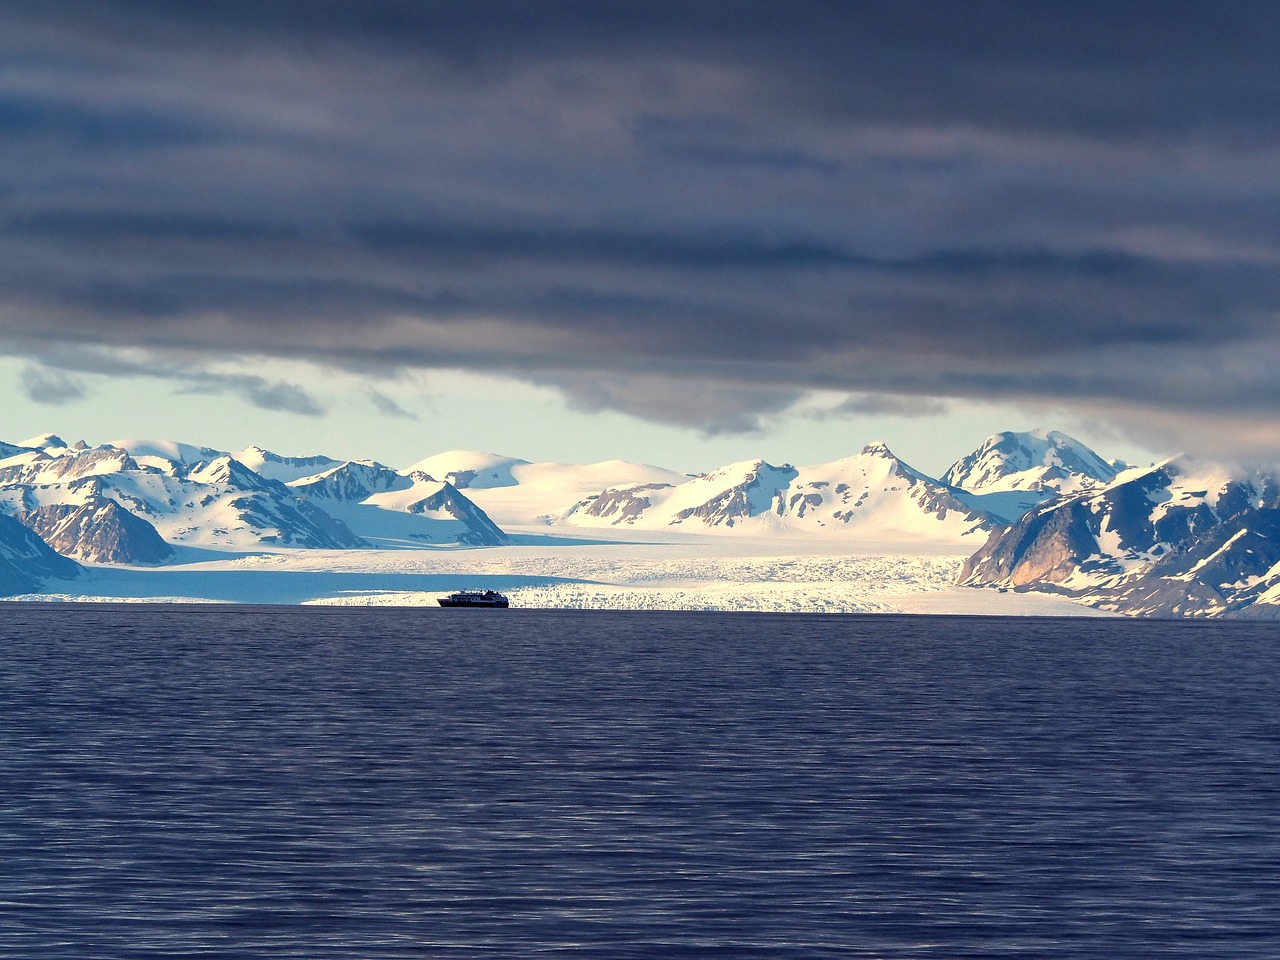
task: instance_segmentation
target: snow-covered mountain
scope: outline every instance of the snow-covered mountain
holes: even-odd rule
[[[422,473],[450,483],[458,489],[478,490],[518,486],[522,480],[515,475],[517,470],[527,479],[525,468],[533,466],[530,462],[516,458],[506,457],[497,454],[468,450],[454,450],[425,458],[407,467],[405,473]]]
[[[611,460],[585,465],[550,462],[536,463],[484,452],[459,450],[440,454],[420,461],[403,471],[408,474],[421,473],[450,483],[477,505],[497,524],[506,530],[538,530],[554,523],[581,500],[598,495],[604,490],[649,485],[676,485],[690,480],[687,475],[659,467],[620,460]]]
[[[744,461],[680,483],[647,483],[609,488],[582,500],[555,519],[558,523],[595,528],[623,526],[634,529],[677,529],[693,532],[739,533],[858,538],[880,542],[967,544],[975,536],[983,537],[993,521],[974,505],[978,500],[926,476],[898,459],[883,443],[873,443],[857,455],[826,464],[798,468],[787,464],[778,467],[762,460]]]
[[[1107,461],[1081,442],[1059,431],[1038,429],[1026,432],[1003,432],[991,436],[975,451],[954,463],[942,476],[942,483],[982,496],[985,511],[1010,523],[1035,506],[1055,498],[1101,487],[1113,481],[1125,464]]]
[[[0,448],[0,512],[14,516],[46,537],[60,553],[90,562],[157,563],[172,555],[172,545],[241,549],[261,546],[341,549],[370,545],[346,523],[349,521],[383,546],[462,543],[477,545],[505,542],[503,531],[453,486],[417,472],[405,476],[372,461],[348,462],[322,456],[285,457],[255,446],[240,452],[250,463],[208,447],[162,440],[127,440],[92,448],[83,443],[69,445],[53,434]]]
[[[1035,509],[1009,528],[998,532],[963,566],[961,584],[1059,593],[1104,609],[1136,615],[1193,616],[1249,615],[1259,617],[1280,617],[1280,472],[1273,468],[1227,466],[1178,456],[1150,468],[1126,471],[1107,487],[1078,493]]]
[[[1058,431],[1039,429],[1027,432],[1004,432],[991,436],[976,450],[951,466],[942,477],[943,483],[971,491],[984,493],[1013,490],[1049,490],[1057,494],[1069,494],[1111,483],[1119,472],[1119,465],[1105,460],[1081,442]]]
[[[157,542],[217,548],[407,546],[442,544],[494,545],[507,542],[506,529],[535,533],[557,526],[570,536],[662,530],[664,535],[725,534],[742,537],[822,537],[963,551],[984,531],[1012,520],[1025,509],[1024,493],[991,488],[997,472],[1008,487],[1015,460],[1006,454],[1003,471],[992,465],[1000,448],[994,441],[963,462],[988,466],[954,471],[971,489],[948,486],[905,464],[882,444],[872,444],[856,456],[810,467],[774,466],[762,460],[745,461],[694,477],[656,466],[613,460],[592,464],[535,463],[498,454],[462,450],[437,454],[400,470],[369,460],[342,461],[323,455],[285,456],[255,445],[230,454],[202,445],[163,440],[123,440],[93,448],[48,434],[0,449],[0,510],[24,518],[54,539],[62,552],[92,562],[157,562]],[[1058,456],[1065,476],[1077,460],[1096,472],[1105,462],[1074,444],[1071,457]],[[1044,434],[1042,448],[1069,449],[1058,434]],[[1038,485],[1033,502],[1052,494],[1046,480]],[[1052,459],[1039,449],[1034,457],[1047,466]]]
[[[41,450],[54,452],[68,449],[69,445],[59,437],[51,432],[34,437],[29,438],[17,444],[20,448]]]
[[[0,514],[0,597],[37,591],[42,588],[47,580],[72,580],[80,574],[79,565],[55,552],[35,533],[16,519]]]
[[[301,456],[282,456],[255,445],[231,454],[235,459],[260,475],[270,479],[288,483],[305,477],[309,477],[337,467],[346,462],[321,455]]]
[[[37,516],[42,508],[61,505],[82,506],[108,500],[151,525],[166,543],[222,547],[249,547],[267,544],[303,547],[346,548],[360,545],[360,540],[341,524],[278,482],[262,477],[227,455],[191,464],[161,458],[152,450],[143,456],[152,463],[139,463],[126,450],[106,445],[86,450],[49,444],[40,450],[21,452],[0,462],[0,513]],[[124,563],[123,555],[111,559]]]
[[[97,497],[80,504],[50,504],[18,514],[17,519],[41,538],[59,554],[92,563],[158,564],[172,558],[175,552],[150,523],[124,509],[115,500]]]
[[[172,464],[192,465],[200,462],[213,460],[226,455],[226,451],[169,440],[150,440],[124,439],[111,441],[103,446],[124,450],[140,464],[154,466],[161,469],[167,469]]]
[[[324,455],[286,456],[255,446],[230,454],[193,443],[129,440],[93,447],[50,434],[0,445],[0,592],[36,591],[47,578],[74,576],[79,567],[57,554],[91,563],[163,564],[182,560],[172,549],[184,545],[222,550],[507,544],[510,531],[544,544],[601,542],[718,544],[812,541],[825,551],[837,544],[923,555],[973,553],[960,575],[962,584],[1062,596],[1108,610],[1145,615],[1280,617],[1280,469],[1220,465],[1178,456],[1150,468],[1124,469],[1060,432],[997,433],[936,480],[905,463],[880,442],[832,463],[797,466],[750,459],[695,476],[618,459],[589,465],[537,463],[491,453],[452,450],[399,469],[370,460],[339,460]]]
[[[368,542],[382,545],[424,543],[458,543],[470,545],[496,545],[506,541],[506,534],[478,507],[449,482],[439,481],[419,470],[402,473],[371,460],[347,461],[320,473],[292,481],[289,485],[292,490],[341,520]]]

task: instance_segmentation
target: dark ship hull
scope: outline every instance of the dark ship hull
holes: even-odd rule
[[[438,599],[438,604],[443,607],[500,608],[506,608],[510,605],[507,597],[494,591],[461,591]]]

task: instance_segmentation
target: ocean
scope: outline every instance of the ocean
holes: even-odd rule
[[[0,668],[0,956],[42,958],[251,957],[931,958],[1010,957],[1280,957],[1280,646],[1274,625],[1124,620],[283,607],[2,604]]]

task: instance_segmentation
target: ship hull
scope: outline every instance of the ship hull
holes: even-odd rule
[[[441,607],[454,608],[509,608],[509,601],[504,597],[495,598],[481,597],[464,597],[460,598],[447,597],[438,598],[437,602]]]

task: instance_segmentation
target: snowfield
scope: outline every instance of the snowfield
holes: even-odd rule
[[[129,439],[93,447],[47,434],[16,444],[0,443],[0,515],[56,542],[55,550],[84,562],[84,567],[10,579],[3,589],[31,591],[23,599],[431,606],[443,594],[465,588],[501,590],[516,607],[543,608],[1082,615],[1093,593],[1064,600],[1058,584],[1032,595],[994,580],[955,586],[964,560],[1038,504],[1059,500],[1063,491],[1105,492],[1121,467],[1054,430],[996,434],[937,481],[908,465],[878,440],[839,460],[803,467],[751,458],[696,475],[618,459],[589,464],[539,463],[483,451],[449,450],[400,469],[368,459],[284,455],[253,445],[232,453],[178,441]],[[1145,559],[1118,558],[1130,538],[1109,522],[1080,540],[1110,566]],[[1180,491],[1180,502],[1217,495],[1207,481],[1204,490]],[[1260,574],[1251,567],[1229,570],[1233,582]],[[1235,560],[1224,552],[1208,565]]]
[[[954,586],[962,556],[828,555],[771,555],[766,543],[756,555],[734,555],[719,543],[619,544],[543,547],[433,548],[418,550],[291,550],[210,557],[211,550],[163,567],[88,566],[81,579],[64,584],[64,592],[26,595],[14,600],[284,603],[437,607],[436,598],[459,588],[496,589],[509,595],[513,607],[534,608],[642,610],[705,610],[819,613],[952,613],[982,615],[1099,615],[1096,610],[1055,598]]]

